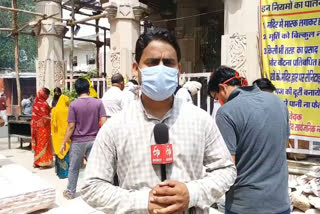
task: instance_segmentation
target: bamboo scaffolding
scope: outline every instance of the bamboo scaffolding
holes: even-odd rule
[[[14,40],[14,44],[15,62],[16,83],[17,87],[18,107],[18,114],[21,114],[21,88],[20,84],[19,65],[19,47],[18,42],[19,38],[19,34],[13,33]],[[12,25],[13,31],[11,32],[15,32],[16,31],[18,26],[17,21],[17,12],[15,11],[13,11]],[[12,7],[13,9],[17,8],[17,2],[16,0],[12,0]]]
[[[40,16],[44,18],[48,18],[48,15],[40,13],[33,12],[19,9],[14,8],[10,8],[2,6],[0,6],[0,10],[13,11],[11,12],[19,13],[19,12],[21,13],[25,13],[31,15]],[[49,15],[51,19],[52,18],[60,21],[67,21],[67,19],[63,19],[55,17],[51,15]]]
[[[79,24],[92,20],[94,20],[106,17],[108,15],[105,13],[101,13],[103,14],[95,15],[90,17],[84,18],[80,20],[76,21],[73,22],[74,25]]]
[[[0,28],[0,31],[12,31],[14,29],[10,28]]]
[[[11,11],[13,15],[12,22],[12,28],[0,28],[0,32],[5,31],[10,32],[10,36],[12,36],[14,40],[15,46],[15,66],[16,78],[18,101],[18,110],[21,114],[21,91],[19,71],[19,47],[18,42],[19,34],[24,34],[28,35],[35,36],[34,32],[30,31],[23,31],[29,26],[29,22],[21,26],[23,27],[18,28],[17,19],[17,13],[23,13],[31,15],[43,17],[39,21],[50,18],[55,19],[62,22],[66,20],[67,25],[71,26],[71,37],[63,37],[71,40],[70,61],[71,75],[72,80],[73,78],[74,70],[73,66],[74,44],[74,40],[76,40],[95,43],[97,48],[97,56],[96,60],[98,71],[99,73],[99,47],[104,44],[104,61],[106,61],[106,37],[103,42],[99,41],[98,34],[100,29],[104,30],[104,38],[106,36],[106,30],[111,30],[105,27],[99,26],[99,19],[106,17],[106,13],[96,15],[92,15],[79,11],[75,11],[75,0],[69,0],[71,3],[71,9],[64,4],[62,5],[62,9],[70,10],[72,12],[71,19],[66,19],[55,17],[54,16],[58,14],[54,14],[50,15],[18,9],[17,8],[17,0],[12,0],[12,8],[0,6],[0,10]],[[75,25],[78,24],[92,26],[96,28],[96,41],[78,38],[74,38],[75,30]],[[89,17],[79,20],[75,20],[75,13],[87,16]],[[106,76],[106,62],[104,62],[104,76]],[[96,20],[96,24],[86,23],[91,20]],[[90,8],[94,9],[93,7]]]

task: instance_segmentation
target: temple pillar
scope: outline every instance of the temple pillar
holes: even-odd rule
[[[43,20],[38,19],[34,20],[31,24],[38,39],[38,57],[36,69],[37,79],[37,90],[43,87],[48,87],[46,88],[53,89],[61,84],[59,82],[65,78],[65,63],[63,57],[63,37],[66,31],[66,26],[59,20],[52,18],[48,18]],[[55,14],[57,15],[53,16],[57,18],[62,18],[61,0],[36,0],[36,11],[40,13],[46,14],[48,16]]]

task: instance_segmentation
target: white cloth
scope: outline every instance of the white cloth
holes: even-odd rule
[[[119,87],[113,86],[111,86],[103,96],[101,102],[102,100],[106,113],[107,117],[111,117],[115,114],[122,110],[123,104],[123,92]]]
[[[6,110],[2,110],[1,112],[0,110],[1,116],[1,118],[5,121],[5,125],[7,125],[8,121],[7,118],[7,114]]]
[[[186,88],[180,88],[177,92],[175,96],[175,97],[180,99],[186,102],[193,103],[192,97],[191,96],[189,92]]]
[[[218,101],[220,100],[214,100],[214,104],[212,112],[212,116],[215,122],[217,112],[218,110],[221,106],[220,102]]]
[[[32,103],[30,99],[23,99],[21,103],[23,111],[22,109],[22,111],[24,115],[31,115],[32,113]]]
[[[190,197],[189,208],[195,207],[195,214],[209,213],[210,206],[220,198],[230,187],[234,183],[236,176],[236,170],[230,154],[218,129],[214,124],[210,115],[198,107],[175,98],[173,106],[161,120],[147,113],[143,106],[141,100],[132,104],[121,112],[108,120],[100,130],[91,151],[85,173],[85,183],[81,191],[83,199],[91,206],[106,213],[123,213],[148,214],[149,193],[152,188],[161,182],[161,165],[152,165],[150,158],[150,146],[155,144],[153,129],[156,124],[161,122],[166,124],[169,128],[169,141],[173,146],[173,152],[174,162],[166,166],[167,178],[185,183],[188,189]],[[119,178],[120,186],[114,186],[112,181],[116,172]]]
[[[122,108],[126,108],[132,102],[137,100],[139,91],[139,86],[132,83],[133,82],[128,82],[125,87],[123,91],[123,95]]]
[[[183,86],[183,88],[186,88],[189,92],[190,90],[191,95],[194,96],[195,96],[202,87],[202,84],[196,81],[190,81],[186,82]]]

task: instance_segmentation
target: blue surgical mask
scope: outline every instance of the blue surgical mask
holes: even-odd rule
[[[151,99],[155,101],[162,101],[168,98],[173,95],[178,85],[178,70],[174,68],[172,68],[162,65],[158,65],[156,66],[148,67],[140,70],[142,77],[141,91],[147,96]]]

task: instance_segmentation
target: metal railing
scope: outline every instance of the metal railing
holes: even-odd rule
[[[320,140],[319,138],[315,138],[300,136],[290,136],[289,139],[292,139],[294,143],[293,142],[293,147],[290,143],[288,148],[285,150],[289,153],[305,154],[312,155],[320,155]],[[301,144],[304,140],[304,142],[307,141],[308,143],[308,149],[305,149],[299,148],[299,144],[301,141]]]
[[[98,95],[99,98],[102,98],[103,95],[107,89],[107,85],[106,78],[94,78],[90,79],[93,85],[93,87],[96,91]],[[66,89],[71,91],[73,88],[74,82],[75,84],[76,79],[66,79],[64,84]]]
[[[185,73],[180,75],[180,82],[186,80],[184,81],[189,81],[193,79],[201,79],[201,78],[205,79],[205,81],[206,85],[202,84],[202,86],[201,90],[197,92],[196,103],[197,106],[204,109],[205,110],[211,115],[212,108],[211,107],[211,103],[212,103],[209,96],[207,96],[207,87],[210,77],[211,74],[209,73]],[[204,97],[205,97],[206,101],[204,102],[202,102]],[[204,107],[205,106],[207,107]]]

